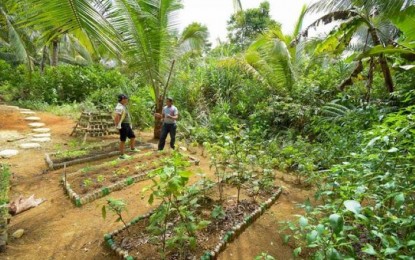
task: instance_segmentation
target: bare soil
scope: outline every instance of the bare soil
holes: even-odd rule
[[[141,190],[152,181],[143,181],[130,186],[123,190],[114,192],[108,196],[96,200],[80,208],[75,207],[64,192],[60,182],[64,169],[48,172],[44,159],[44,152],[52,153],[59,149],[67,149],[74,138],[68,137],[76,123],[66,118],[40,112],[36,113],[51,131],[52,137],[52,143],[42,145],[42,150],[21,150],[18,155],[9,159],[0,159],[0,163],[9,164],[13,175],[11,182],[11,200],[19,195],[28,196],[35,193],[35,197],[45,198],[46,202],[37,207],[22,213],[12,218],[9,227],[9,235],[18,229],[24,229],[26,233],[19,239],[10,239],[6,253],[0,253],[0,259],[43,259],[119,259],[116,255],[104,245],[103,235],[120,227],[120,223],[115,222],[117,217],[110,214],[104,221],[101,216],[100,207],[106,203],[106,199],[110,197],[123,199],[128,204],[128,211],[124,218],[129,221],[137,216],[147,213],[151,208],[147,203],[147,198],[142,198]],[[283,193],[277,202],[261,217],[252,225],[220,255],[219,259],[251,259],[262,252],[266,252],[272,255],[277,259],[293,259],[291,246],[283,244],[280,235],[279,222],[296,219],[294,215],[303,213],[296,205],[312,196],[312,191],[294,184],[289,176],[279,173],[279,179],[276,185],[281,185],[284,189]],[[5,109],[0,105],[0,131],[16,131],[20,134],[25,135],[29,134],[30,130],[23,116],[16,110]],[[199,168],[208,176],[213,177],[213,173],[209,170],[209,161],[198,153],[197,156],[201,159]],[[118,136],[108,136],[92,141],[104,143],[116,141]],[[1,149],[7,149],[17,147],[18,142],[0,142]],[[151,133],[143,133],[139,135],[135,134],[144,141],[156,143],[151,137]],[[80,165],[67,168],[68,172],[75,171],[87,165]],[[98,164],[111,159],[95,162]]]

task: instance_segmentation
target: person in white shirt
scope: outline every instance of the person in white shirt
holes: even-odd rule
[[[162,129],[161,130],[161,134],[158,146],[158,150],[163,150],[164,148],[166,139],[168,134],[170,134],[170,146],[173,150],[175,147],[175,142],[176,130],[177,126],[176,125],[176,121],[178,118],[178,110],[173,104],[173,99],[169,97],[169,98],[166,99],[166,106],[163,108],[161,116],[160,114],[156,114],[156,116],[161,117],[163,121]]]
[[[135,135],[131,127],[131,121],[130,114],[127,107],[128,97],[121,93],[118,97],[118,103],[115,109],[115,117],[114,119],[116,128],[119,130],[120,136],[120,144],[119,148],[120,152],[120,159],[124,159],[128,157],[124,154],[125,150],[125,144],[127,137],[130,139],[130,145],[131,151],[137,151],[135,148]]]

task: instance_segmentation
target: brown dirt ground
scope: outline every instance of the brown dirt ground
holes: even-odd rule
[[[116,217],[110,214],[105,221],[101,216],[101,206],[105,204],[107,197],[122,198],[129,206],[125,218],[129,220],[150,210],[146,200],[141,198],[141,189],[150,184],[150,180],[134,184],[123,190],[112,193],[108,196],[94,201],[80,208],[75,207],[64,193],[60,180],[63,170],[52,171],[45,174],[46,166],[44,160],[44,152],[52,152],[67,147],[73,138],[69,136],[75,124],[72,120],[47,113],[40,112],[36,115],[51,129],[52,137],[52,143],[42,146],[42,150],[32,150],[20,151],[19,155],[9,159],[0,159],[0,163],[5,163],[10,165],[13,175],[10,195],[12,199],[20,195],[27,196],[34,194],[36,198],[43,198],[47,201],[37,207],[22,213],[12,218],[9,227],[9,235],[18,229],[24,229],[26,233],[19,239],[10,239],[6,253],[0,253],[0,259],[43,259],[119,259],[104,245],[103,238],[104,234],[121,226],[115,222]],[[293,259],[291,247],[282,243],[278,222],[295,219],[294,214],[301,214],[301,210],[295,205],[312,196],[312,191],[293,184],[286,175],[279,173],[278,183],[283,186],[284,190],[280,198],[269,211],[260,218],[250,227],[220,255],[219,259],[252,259],[263,251],[272,255],[277,259]],[[5,109],[0,105],[0,130],[15,130],[23,134],[30,133],[30,129],[20,113],[16,110]],[[197,155],[201,160],[200,169],[209,176],[214,175],[209,169],[209,162],[198,153]],[[141,133],[142,140],[155,143],[150,133]],[[103,137],[104,142],[117,140],[117,136]],[[67,168],[68,172],[80,169],[82,165]],[[1,148],[8,149],[11,143],[1,143]]]

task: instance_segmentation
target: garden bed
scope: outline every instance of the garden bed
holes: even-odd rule
[[[271,191],[258,196],[256,201],[248,197],[248,192],[244,192],[238,205],[231,195],[220,202],[217,189],[210,189],[209,192],[198,200],[200,207],[197,211],[198,218],[201,218],[211,222],[205,229],[197,231],[196,236],[197,243],[195,248],[183,255],[179,255],[179,248],[169,250],[166,254],[166,259],[216,259],[220,253],[226,248],[227,244],[231,242],[236,238],[277,200],[282,190],[276,187]],[[147,230],[151,218],[157,211],[152,212],[134,219],[123,228],[115,231],[104,236],[107,245],[113,249],[117,254],[125,259],[160,259],[161,237],[152,237]],[[212,217],[212,212],[216,210],[218,206],[222,207],[224,215],[220,218],[216,219]],[[167,232],[168,236],[173,236],[176,224],[173,219],[169,224],[170,230]],[[229,185],[223,188],[227,195],[235,192],[235,188]]]
[[[45,153],[45,161],[50,170],[62,168],[66,165],[67,166],[89,162],[111,157],[116,156],[120,154],[119,149],[119,142],[114,142],[109,144],[97,146],[81,148],[82,149],[63,151],[65,152],[49,153]],[[142,150],[147,150],[153,148],[152,144],[136,141],[136,148]]]
[[[163,159],[170,153],[164,152],[149,151],[151,152],[136,154],[125,160],[116,159],[96,166],[87,166],[73,173],[69,174],[64,173],[62,180],[64,188],[67,193],[76,206],[80,206],[105,196],[114,191],[122,189],[134,183],[148,179],[147,174],[152,171],[163,166]],[[196,160],[192,157],[189,157],[189,161],[194,164],[198,164],[198,160]]]

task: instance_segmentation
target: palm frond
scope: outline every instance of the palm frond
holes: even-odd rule
[[[40,0],[30,0],[32,5],[32,10],[25,24],[34,26],[44,33],[43,36],[47,41],[51,41],[66,33],[70,33],[77,30],[83,30],[88,37],[97,41],[104,45],[111,51],[115,53],[120,52],[120,44],[118,35],[111,24],[109,22],[97,9],[93,2],[86,0],[50,0],[46,1]],[[104,0],[100,2],[110,2],[110,0]]]
[[[234,13],[237,13],[242,11],[243,10],[242,5],[240,0],[233,0]]]
[[[353,5],[352,0],[320,0],[310,5],[307,9],[307,13],[330,13],[334,12],[347,10],[351,8]]]
[[[183,52],[194,51],[194,50],[198,51],[202,51],[203,49],[207,44],[209,35],[207,27],[202,25],[199,23],[192,23],[184,29],[178,42],[178,44],[181,48]]]

